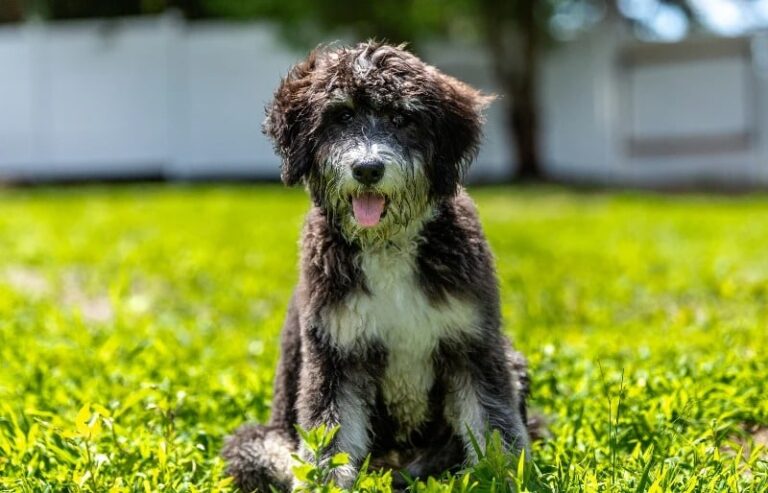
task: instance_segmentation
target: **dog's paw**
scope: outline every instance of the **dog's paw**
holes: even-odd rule
[[[233,435],[228,438],[222,451],[222,455],[227,463],[227,472],[242,491],[270,491],[270,486],[274,487],[279,491],[289,491],[292,475],[292,445],[289,438],[280,430],[258,425],[249,424],[241,427]]]
[[[331,472],[331,478],[337,486],[347,489],[351,488],[354,484],[357,477],[357,469],[350,465],[344,465],[339,467],[338,467]]]

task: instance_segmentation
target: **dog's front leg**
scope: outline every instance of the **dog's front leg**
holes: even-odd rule
[[[514,381],[515,376],[510,373],[507,352],[509,348],[503,341],[498,344],[489,344],[482,347],[471,347],[457,362],[448,378],[449,390],[446,401],[446,416],[456,432],[461,437],[464,444],[467,460],[475,463],[478,459],[473,440],[485,451],[486,446],[486,437],[490,432],[498,431],[507,449],[515,453],[525,452],[529,458],[529,439],[520,403],[524,396],[520,395]]]
[[[349,455],[349,464],[334,469],[332,476],[338,486],[349,487],[353,484],[362,461],[369,452],[370,442],[369,429],[371,406],[375,397],[374,388],[370,376],[358,359],[341,353],[339,349],[327,343],[322,337],[318,337],[319,330],[309,330],[306,334],[302,357],[303,365],[299,385],[299,398],[297,404],[299,425],[306,429],[311,429],[323,425],[330,427],[339,426],[340,428],[330,446],[323,453],[319,463],[327,463],[336,453],[345,452]],[[305,461],[314,462],[315,456],[302,444],[298,455]]]

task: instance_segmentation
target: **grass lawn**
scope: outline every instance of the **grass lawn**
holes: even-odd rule
[[[233,491],[218,455],[223,437],[240,423],[268,418],[279,328],[296,275],[298,231],[308,202],[302,191],[273,186],[133,187],[0,190],[0,491],[141,491]],[[532,406],[548,417],[551,437],[533,446],[535,466],[521,472],[502,454],[492,453],[466,477],[420,484],[418,491],[509,491],[521,482],[541,491],[768,491],[768,454],[756,444],[768,442],[768,267],[768,197],[659,196],[633,193],[580,194],[553,188],[492,188],[473,191],[497,259],[506,329],[530,360],[533,380]],[[363,489],[386,482],[386,478],[360,482]]]

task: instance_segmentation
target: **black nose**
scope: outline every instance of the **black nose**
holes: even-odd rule
[[[367,160],[354,164],[352,167],[352,173],[354,178],[361,183],[368,186],[376,184],[380,181],[384,174],[385,167],[383,162],[376,160]]]

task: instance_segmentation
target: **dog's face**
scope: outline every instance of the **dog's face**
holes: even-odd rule
[[[282,158],[282,179],[288,185],[305,182],[314,200],[349,239],[373,240],[390,238],[426,217],[435,201],[454,194],[475,154],[480,137],[483,110],[490,98],[429,66],[401,48],[367,42],[351,49],[315,50],[307,59],[295,66],[282,82],[268,111],[264,127]]]

